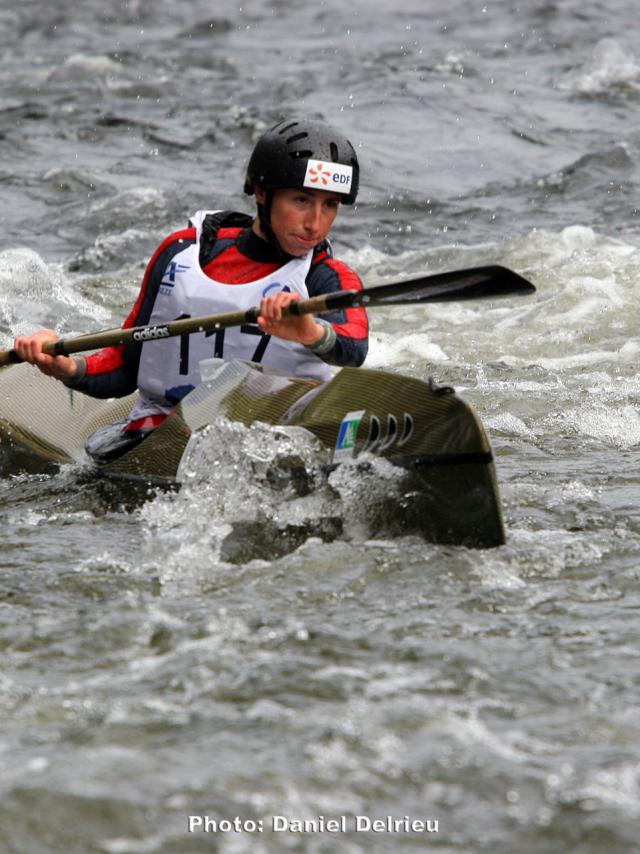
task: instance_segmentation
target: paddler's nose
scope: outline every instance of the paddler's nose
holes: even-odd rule
[[[304,225],[307,232],[312,235],[319,233],[321,229],[322,209],[322,201],[314,198],[312,206],[311,204],[306,213],[304,221]]]

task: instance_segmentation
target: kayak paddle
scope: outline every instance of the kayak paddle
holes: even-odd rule
[[[528,280],[507,268],[497,265],[490,265],[423,276],[413,279],[385,284],[359,290],[348,290],[329,293],[292,303],[282,311],[284,315],[320,314],[357,306],[373,307],[502,297],[532,294],[536,289]],[[47,355],[65,355],[135,342],[144,342],[200,332],[212,332],[225,328],[256,322],[259,315],[259,308],[255,307],[248,310],[176,320],[162,324],[105,330],[72,338],[46,342],[42,349]],[[14,350],[0,351],[0,367],[22,361]]]

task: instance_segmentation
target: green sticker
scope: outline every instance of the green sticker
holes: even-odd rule
[[[366,411],[362,410],[347,413],[344,417],[339,428],[338,436],[334,453],[334,459],[353,457],[359,426]]]

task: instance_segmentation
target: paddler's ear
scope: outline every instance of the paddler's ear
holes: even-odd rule
[[[254,188],[254,192],[257,204],[264,204],[266,199],[266,191],[255,184]]]

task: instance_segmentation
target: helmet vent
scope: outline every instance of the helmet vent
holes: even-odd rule
[[[298,122],[294,121],[286,125],[277,132],[281,135],[282,135],[292,128],[296,126],[297,126]]]
[[[331,160],[335,162],[338,161],[338,147],[335,142],[331,142],[330,145]]]
[[[309,135],[305,132],[301,132],[286,139],[286,143],[289,145],[302,139],[304,139]]]

